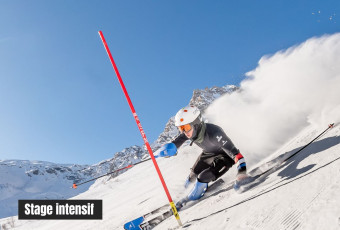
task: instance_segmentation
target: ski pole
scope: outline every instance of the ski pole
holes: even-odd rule
[[[282,162],[282,163],[287,161],[300,152],[311,144],[325,133],[330,129],[332,129],[334,127],[335,123],[331,123],[333,124],[329,124],[327,128],[325,130],[312,140],[300,149],[294,153]]]
[[[290,159],[292,158],[306,148],[316,140],[319,138],[329,130],[333,128],[335,124],[336,123],[331,123],[333,124],[329,124],[327,128],[312,140],[300,149],[298,150],[288,157],[281,162],[280,165],[285,162],[286,162]],[[271,171],[271,170],[275,170],[275,166],[272,167],[256,176],[260,177],[261,176]]]
[[[162,184],[168,199],[172,210],[177,221],[180,226],[182,226],[182,225],[178,212],[167,187],[165,182],[158,165],[156,161],[152,150],[148,141],[145,133],[143,129],[140,121],[137,115],[131,100],[126,89],[124,84],[117,67],[115,63],[111,53],[103,35],[102,31],[98,32],[108,55],[117,77],[129,105],[132,113],[134,117],[142,137],[147,148],[150,156],[157,172],[160,180]]]
[[[95,180],[100,178],[114,173],[122,170],[130,168],[134,166],[145,162],[151,160],[151,158],[148,159],[143,161],[140,161],[140,162],[133,164],[131,164],[122,168],[120,168],[111,172],[107,173],[102,175],[89,180],[83,182],[78,184],[74,183],[72,187],[72,188],[76,189],[79,186]]]

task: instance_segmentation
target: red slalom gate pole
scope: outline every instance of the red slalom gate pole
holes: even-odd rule
[[[137,115],[131,100],[126,89],[124,84],[117,67],[107,44],[103,34],[102,31],[98,31],[99,35],[102,41],[108,55],[113,67],[116,74],[119,82],[124,93],[131,110],[136,122],[142,137],[147,148],[151,158],[159,177],[170,204],[172,210],[175,217],[178,222],[178,223],[181,227],[182,225],[178,212],[167,187],[154,155],[141,124],[141,123]]]

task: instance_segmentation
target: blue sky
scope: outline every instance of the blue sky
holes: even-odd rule
[[[339,0],[315,1],[147,1],[142,0],[116,1],[30,1],[19,0],[15,1],[0,1],[0,159],[17,159],[40,160],[64,163],[93,164],[112,157],[114,153],[130,146],[144,144],[98,34],[102,29],[149,141],[153,142],[163,130],[168,119],[189,102],[194,89],[231,84],[238,85],[244,78],[245,73],[255,68],[260,58],[300,43],[311,37],[340,32],[340,4]]]

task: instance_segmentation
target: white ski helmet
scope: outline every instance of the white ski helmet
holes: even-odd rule
[[[200,121],[200,115],[201,115],[200,111],[197,107],[193,106],[186,106],[178,111],[175,117],[175,126],[179,127],[180,126],[192,123],[193,122],[194,122],[198,117]]]

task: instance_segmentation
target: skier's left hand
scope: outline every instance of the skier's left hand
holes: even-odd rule
[[[238,181],[239,182],[244,180],[248,178],[248,177],[247,173],[245,173],[241,172],[243,173],[238,173],[236,176],[236,181]]]
[[[155,154],[157,158],[158,157],[169,157],[177,155],[177,148],[175,144],[171,143],[168,143],[164,145],[159,149],[157,150]]]

